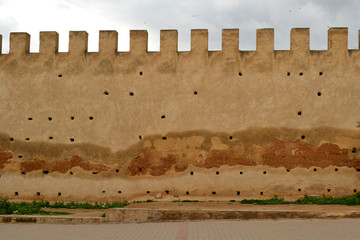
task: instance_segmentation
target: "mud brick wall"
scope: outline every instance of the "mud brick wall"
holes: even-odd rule
[[[84,32],[70,32],[68,52],[58,52],[59,35],[55,32],[40,32],[40,53],[29,53],[30,37],[27,33],[10,33],[10,54],[0,54],[0,193],[15,199],[81,200],[117,200],[141,198],[150,198],[159,192],[169,196],[177,195],[183,198],[208,199],[217,198],[228,199],[270,197],[276,194],[285,197],[298,197],[304,194],[317,195],[325,194],[339,196],[360,190],[360,130],[357,126],[360,116],[360,50],[348,50],[348,28],[330,28],[328,32],[328,50],[310,50],[310,29],[291,29],[290,50],[274,50],[274,29],[257,29],[256,51],[239,51],[239,29],[223,29],[222,51],[208,51],[208,30],[191,30],[191,51],[181,52],[177,50],[177,30],[161,30],[160,52],[149,52],[147,31],[130,31],[130,52],[117,51],[118,37],[117,31],[100,31],[99,52],[87,52],[88,34]]]

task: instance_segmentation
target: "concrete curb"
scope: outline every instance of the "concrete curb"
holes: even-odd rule
[[[154,222],[177,221],[218,220],[224,219],[229,220],[269,219],[300,219],[321,218],[325,219],[346,218],[360,218],[360,211],[350,211],[333,213],[329,213],[318,211],[294,210],[219,210],[206,209],[198,210],[188,209],[184,210],[146,209],[136,208],[138,209],[121,209],[118,208],[114,209],[109,209],[106,214],[105,218],[107,222],[125,222],[129,223],[144,222]]]
[[[81,217],[45,216],[23,215],[0,215],[0,223],[21,223],[74,224],[87,224],[110,223],[133,223],[156,222],[183,221],[221,220],[235,220],[266,219],[329,219],[352,218],[360,218],[360,211],[329,212],[319,211],[295,210],[237,210],[191,209],[182,209],[178,210],[166,209],[129,208],[115,208],[113,209],[107,209],[105,217]]]
[[[77,224],[98,223],[103,223],[106,221],[105,218],[101,217],[69,217],[49,216],[45,216],[23,215],[0,215],[0,223],[44,223],[65,224]]]

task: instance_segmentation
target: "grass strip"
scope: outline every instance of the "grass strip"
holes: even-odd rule
[[[309,196],[305,194],[304,196],[294,201],[285,201],[284,198],[279,198],[276,194],[273,198],[267,199],[245,199],[239,202],[243,204],[267,205],[271,205],[294,204],[298,204],[305,205],[309,204],[318,205],[347,205],[351,206],[360,205],[360,193],[356,193],[356,194],[341,196],[343,197],[335,197],[322,195],[321,197]]]

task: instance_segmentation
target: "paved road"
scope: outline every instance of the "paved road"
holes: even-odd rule
[[[139,240],[183,240],[187,239],[198,240],[212,240],[218,239],[222,240],[231,239],[237,240],[244,239],[249,240],[254,239],[258,240],[263,239],[269,240],[274,239],[290,239],[294,240],[301,239],[344,239],[348,240],[353,239],[360,239],[360,220],[350,219],[343,219],[341,220],[261,220],[237,221],[213,221],[191,222],[155,223],[131,224],[95,224],[73,225],[47,224],[0,224],[0,240],[13,240],[17,239],[32,240],[61,240],[65,239],[84,240],[106,240],[110,239]]]

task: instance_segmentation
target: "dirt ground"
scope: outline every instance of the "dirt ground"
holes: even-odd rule
[[[327,205],[297,205],[293,204],[285,205],[261,205],[241,204],[237,202],[180,202],[158,201],[160,202],[140,203],[134,203],[127,206],[124,208],[132,208],[155,209],[174,209],[179,210],[184,209],[192,209],[199,210],[204,209],[215,210],[213,209],[222,210],[229,210],[258,211],[263,210],[276,211],[287,210],[308,211],[321,212],[332,213],[334,214],[347,212],[360,211],[360,206]],[[74,214],[68,215],[60,215],[64,217],[70,216],[73,217],[102,217],[107,210],[97,209],[46,209],[46,208],[42,210],[51,211],[68,212]]]
[[[194,209],[198,210],[205,209],[232,210],[254,210],[252,211],[261,210],[292,210],[315,211],[335,212],[354,211],[360,211],[360,206],[354,206],[332,205],[298,205],[294,204],[282,205],[263,205],[241,204],[238,202],[168,202],[162,201],[160,202],[141,203],[131,204],[125,207],[128,208],[136,208],[159,209]]]

